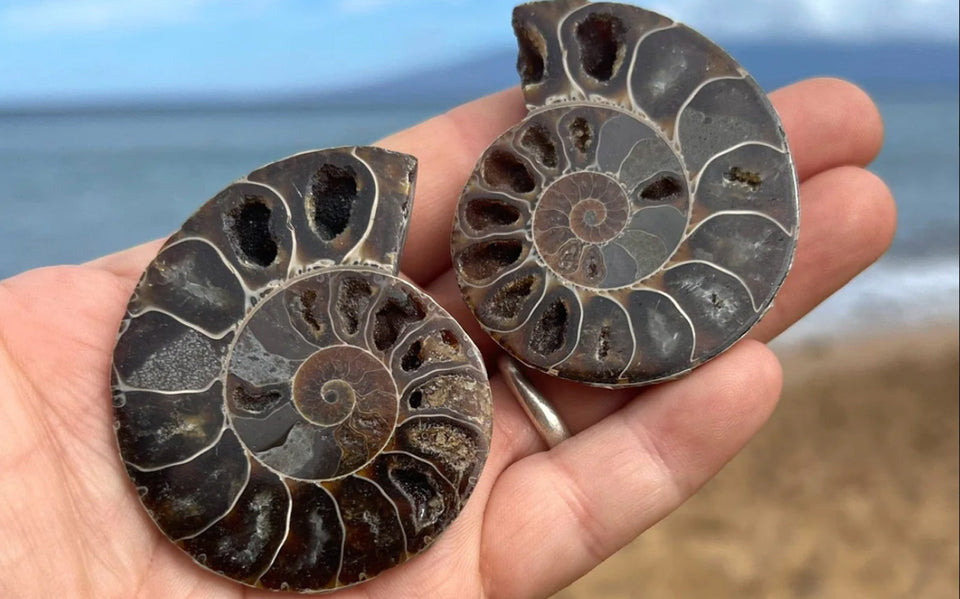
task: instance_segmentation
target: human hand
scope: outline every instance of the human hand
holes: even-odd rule
[[[795,264],[771,310],[745,341],[682,379],[643,389],[596,390],[531,373],[575,435],[548,452],[498,374],[490,376],[496,410],[493,443],[484,472],[463,512],[432,548],[404,565],[336,596],[402,597],[545,596],[574,581],[679,506],[741,449],[774,410],[782,378],[777,360],[764,345],[876,259],[890,243],[895,225],[893,200],[882,182],[863,168],[880,150],[882,128],[877,110],[860,90],[837,80],[809,80],[775,92],[771,98],[782,118],[802,182],[800,235]],[[141,507],[119,459],[112,424],[109,372],[117,328],[136,280],[161,244],[155,241],[81,266],[43,267],[0,282],[0,512],[0,597],[90,596],[94,597],[277,596],[243,587],[197,567],[159,532]],[[481,348],[489,366],[500,352],[463,304],[449,261],[449,225],[461,187],[486,145],[522,117],[525,109],[517,88],[470,103],[382,141],[379,145],[418,156],[420,163],[417,194],[402,270],[457,318]]]

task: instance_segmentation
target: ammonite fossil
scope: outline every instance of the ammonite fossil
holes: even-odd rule
[[[779,119],[762,90],[732,58],[700,34],[659,14],[621,4],[562,0],[518,5],[512,21],[519,43],[518,67],[529,115],[505,133],[483,153],[460,198],[452,238],[453,261],[463,296],[486,331],[513,356],[542,371],[581,382],[607,386],[644,384],[678,376],[721,352],[743,336],[768,309],[791,264],[797,237],[798,203],[796,176]]]
[[[264,166],[223,190],[199,209],[167,242],[142,277],[130,301],[115,348],[113,378],[116,432],[123,461],[146,509],[163,532],[204,567],[251,586],[302,591],[335,589],[368,579],[426,549],[451,522],[472,492],[490,446],[492,407],[486,372],[476,347],[455,321],[427,295],[396,276],[413,195],[416,166],[414,158],[370,146],[307,152]]]

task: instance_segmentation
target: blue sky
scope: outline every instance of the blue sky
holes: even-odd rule
[[[0,100],[1,104],[128,98],[139,99],[246,94],[260,96],[299,90],[331,89],[376,78],[461,60],[471,55],[514,45],[510,23],[511,0],[0,0]],[[781,2],[757,0],[652,0],[644,5],[687,23],[719,41],[775,39],[817,39],[871,41],[895,40],[958,41],[958,11],[957,0],[794,0]]]

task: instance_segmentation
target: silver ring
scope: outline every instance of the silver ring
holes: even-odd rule
[[[546,443],[550,449],[554,447],[571,436],[570,432],[554,408],[549,402],[522,373],[514,361],[508,355],[503,355],[498,362],[498,366],[512,392],[535,428]]]

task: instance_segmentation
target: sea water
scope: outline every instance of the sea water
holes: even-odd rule
[[[442,106],[370,109],[278,109],[220,110],[208,107],[202,110],[96,111],[0,116],[0,279],[44,265],[75,264],[171,233],[201,204],[235,178],[265,163],[306,149],[369,143],[441,112]],[[892,327],[934,320],[958,318],[958,237],[960,174],[958,167],[958,96],[953,89],[911,98],[877,97],[886,125],[886,144],[871,168],[888,182],[898,203],[899,229],[890,253],[787,333],[785,343],[824,335],[838,336],[863,328]]]
[[[896,236],[890,250],[876,263],[815,309],[778,339],[778,344],[785,345],[823,338],[925,325],[934,322],[957,322],[960,317],[960,286],[958,238],[960,178],[958,97],[955,91],[938,94],[927,93],[918,98],[876,96],[885,125],[885,141],[881,153],[869,168],[885,180],[897,202],[898,224]]]

